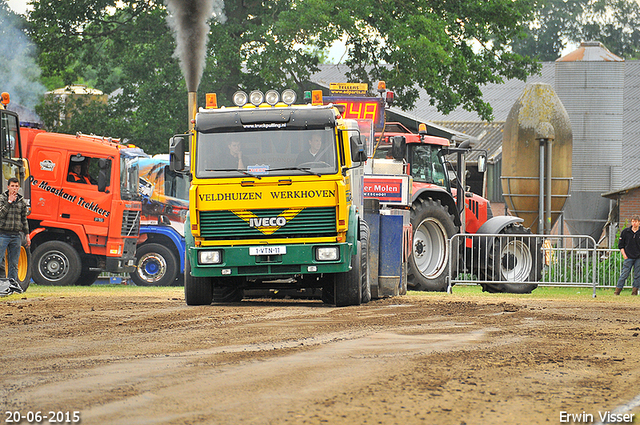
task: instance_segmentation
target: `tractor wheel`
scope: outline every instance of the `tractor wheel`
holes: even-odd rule
[[[185,265],[184,280],[185,300],[187,305],[210,305],[213,298],[213,285],[211,279],[206,277],[195,277],[191,276],[191,268],[189,258],[186,258]]]
[[[18,277],[17,282],[24,292],[29,287],[31,279],[31,269],[32,255],[29,249],[21,245],[18,263]],[[0,264],[0,276],[7,277],[8,273],[8,253],[5,251],[5,261]]]
[[[81,273],[81,258],[77,251],[70,245],[64,242],[58,241],[47,241],[38,246],[33,253],[33,278],[35,282],[41,285],[54,285],[58,286],[75,285]]]
[[[168,286],[173,284],[178,274],[179,270],[178,260],[172,251],[168,248],[161,244],[153,243],[148,243],[139,247],[136,252],[136,270],[130,273],[133,282],[138,286]]]
[[[213,290],[213,302],[218,303],[233,303],[240,302],[244,296],[242,287],[240,285],[240,280],[231,278],[220,278],[214,279]]]
[[[540,238],[518,238],[517,235],[530,235],[531,231],[517,224],[506,227],[499,233],[510,236],[509,238],[496,238],[486,257],[487,265],[480,265],[479,275],[485,280],[519,282],[536,282],[541,279],[543,264]],[[494,293],[530,293],[538,287],[537,283],[482,283],[483,291]]]
[[[449,255],[447,242],[458,230],[454,223],[454,217],[440,201],[429,198],[420,198],[414,202],[411,208],[411,223],[413,227],[413,234],[412,251],[409,259],[408,270],[408,285],[410,290],[431,291],[446,291],[447,287],[448,265]],[[452,265],[454,273],[457,269],[457,259]]]

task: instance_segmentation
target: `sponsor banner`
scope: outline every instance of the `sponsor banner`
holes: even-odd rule
[[[403,205],[408,205],[409,194],[410,190],[410,182],[408,176],[395,176],[373,175],[364,176],[363,188],[364,198],[373,199],[378,199],[381,203]]]

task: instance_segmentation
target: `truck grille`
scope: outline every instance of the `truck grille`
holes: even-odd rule
[[[140,228],[140,212],[138,211],[125,210],[123,213],[122,229],[121,234],[123,236],[138,236]]]
[[[328,237],[336,236],[336,207],[322,207],[320,208],[305,208],[285,224],[270,234],[265,234],[254,227],[250,227],[249,223],[230,211],[200,211],[201,236],[210,240],[229,240],[262,239]],[[284,209],[266,209],[251,211],[256,217],[263,218],[276,217],[284,211]]]

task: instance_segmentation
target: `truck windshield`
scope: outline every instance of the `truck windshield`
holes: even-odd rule
[[[414,144],[408,144],[409,152],[409,156],[408,161],[410,164],[411,175],[415,181],[437,184],[438,186],[447,187],[447,182],[445,172],[445,168],[442,163],[441,158],[438,154],[440,150],[439,147],[435,147],[430,145]]]
[[[198,133],[196,152],[196,167],[195,174],[197,178],[228,178],[233,177],[285,175],[334,174],[338,172],[335,134],[332,129],[304,130],[277,130],[271,130],[219,133]]]
[[[120,188],[122,200],[135,200],[139,199],[139,195],[138,191],[139,187],[139,163],[138,158],[136,158],[123,155],[120,158]]]

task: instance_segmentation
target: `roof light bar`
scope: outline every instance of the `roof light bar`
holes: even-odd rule
[[[241,107],[245,105],[248,101],[248,98],[247,94],[243,91],[236,91],[233,96],[233,101],[235,105]]]

